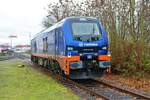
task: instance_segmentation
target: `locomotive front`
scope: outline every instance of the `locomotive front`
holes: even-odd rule
[[[70,68],[70,75],[69,73],[70,78],[77,79],[84,79],[88,78],[97,77],[103,75],[104,71],[108,68],[110,67],[110,54],[108,50],[108,40],[106,31],[104,29],[97,19],[91,18],[73,18],[68,21],[69,24],[67,24],[68,30],[66,30],[67,34],[65,37],[66,47],[65,55],[66,55],[68,59],[67,61]]]

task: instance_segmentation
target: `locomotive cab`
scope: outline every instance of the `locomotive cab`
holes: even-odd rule
[[[110,55],[108,49],[108,42],[107,35],[105,31],[100,24],[99,21],[93,18],[73,18],[75,19],[70,19],[69,22],[66,27],[68,27],[69,32],[65,32],[67,33],[65,37],[66,46],[65,55],[66,55],[68,59],[67,61],[69,65],[70,69],[69,74],[70,72],[69,76],[74,79],[82,79],[96,77],[103,75],[104,70],[105,70],[110,67]]]

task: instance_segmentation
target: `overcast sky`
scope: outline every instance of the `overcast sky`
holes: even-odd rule
[[[46,8],[49,2],[58,1],[56,0],[1,0],[0,3],[0,44],[5,43],[10,43],[10,39],[7,37],[10,35],[17,35],[17,38],[15,39],[13,39],[13,45],[20,44],[29,44],[29,33],[32,36],[43,29],[42,22],[43,18],[46,16],[47,12],[44,8]]]

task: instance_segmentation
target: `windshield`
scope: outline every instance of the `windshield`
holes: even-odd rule
[[[92,35],[90,34],[95,35],[100,35],[99,30],[97,23],[87,23],[75,22],[77,23],[73,23],[72,26],[73,31],[73,35]]]
[[[92,23],[86,22],[74,22],[73,24],[72,22],[72,27],[73,35],[76,40],[89,41],[91,41],[98,40],[100,37],[101,36],[99,28],[97,23],[91,22]]]

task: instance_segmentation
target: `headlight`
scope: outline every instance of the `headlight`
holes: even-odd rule
[[[73,47],[67,47],[67,50],[73,50]]]
[[[107,55],[110,56],[111,56],[110,52],[108,51]]]
[[[81,53],[78,55],[82,56],[84,54]]]
[[[68,56],[69,59],[71,57],[71,53],[68,53],[67,57]]]
[[[107,47],[105,46],[101,48],[103,49],[101,50],[107,50]]]
[[[99,53],[94,53],[95,56],[99,55],[97,54]]]

